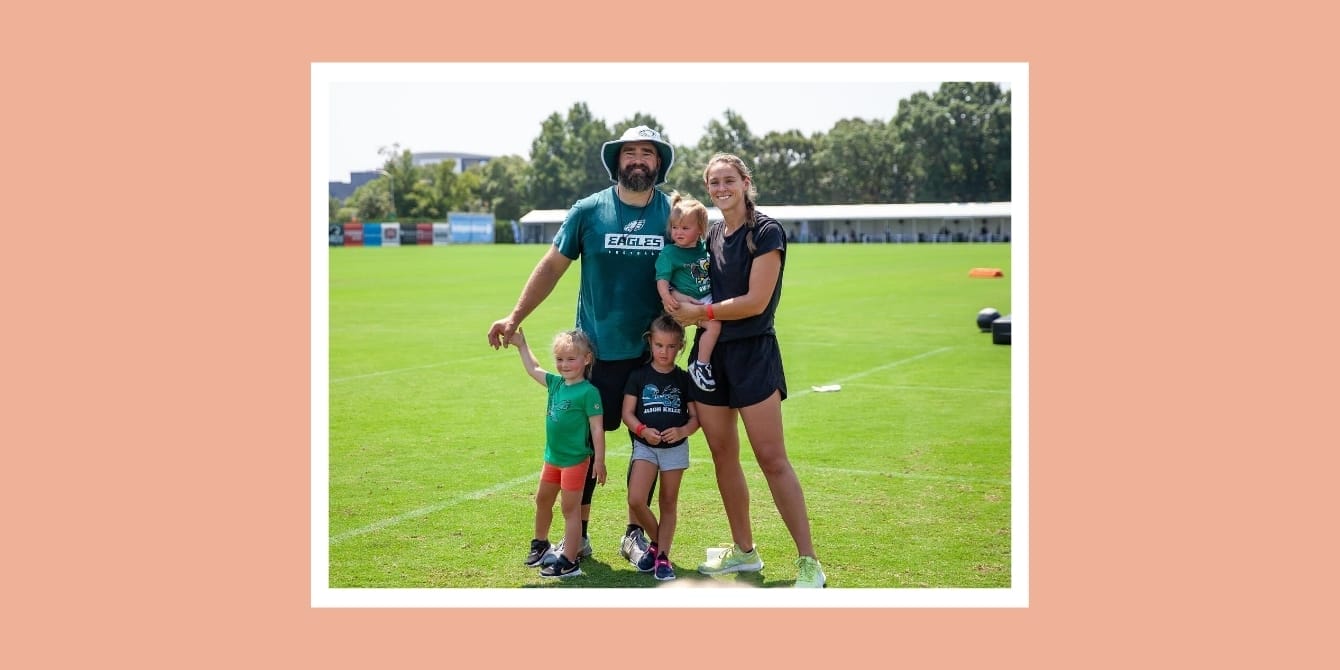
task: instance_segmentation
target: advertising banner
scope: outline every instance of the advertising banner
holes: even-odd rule
[[[344,224],[344,246],[363,246],[363,223],[348,223]]]
[[[494,239],[494,216],[490,213],[473,213],[453,212],[448,214],[448,222],[452,228],[451,237],[454,244],[470,243],[492,243]]]
[[[393,223],[382,223],[381,235],[383,246],[400,246],[400,225],[397,221]]]
[[[447,245],[451,243],[451,228],[449,223],[432,223],[432,243],[435,245]]]
[[[331,246],[342,246],[344,243],[344,237],[343,226],[339,224],[329,224],[328,228],[329,244]]]
[[[363,229],[363,245],[366,247],[380,247],[382,244],[382,226],[380,222],[369,222],[364,224]]]
[[[416,223],[417,244],[422,245],[429,245],[433,244],[433,224],[429,223]]]

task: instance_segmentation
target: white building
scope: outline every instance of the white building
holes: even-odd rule
[[[851,243],[982,242],[1009,242],[1011,238],[1011,202],[993,202],[989,203],[925,203],[785,206],[759,204],[758,209],[781,223],[790,241],[797,242]],[[520,219],[520,243],[551,243],[568,210],[532,210]],[[709,207],[709,220],[719,220],[721,216],[718,209]]]

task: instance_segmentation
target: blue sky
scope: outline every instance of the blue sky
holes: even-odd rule
[[[740,114],[755,135],[795,129],[807,134],[828,131],[839,119],[852,118],[888,120],[896,113],[898,102],[917,91],[934,91],[941,81],[994,81],[1009,89],[1013,78],[1027,75],[1021,64],[746,63],[469,63],[331,64],[313,65],[313,171],[335,181],[347,181],[350,172],[375,169],[383,162],[378,149],[395,143],[414,151],[457,151],[494,155],[514,154],[526,157],[543,120],[554,112],[564,115],[575,102],[586,102],[594,116],[612,126],[640,111],[653,116],[664,126],[660,129],[675,144],[696,144],[709,120],[721,120],[727,108]]]

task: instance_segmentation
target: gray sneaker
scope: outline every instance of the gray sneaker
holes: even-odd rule
[[[563,553],[564,545],[564,541],[560,541],[557,545],[552,546],[546,554],[541,559],[539,565],[544,566],[548,566],[552,565],[556,562],[559,555]],[[584,537],[582,547],[577,556],[577,562],[590,557],[593,552],[589,537]]]
[[[637,566],[639,561],[648,548],[649,544],[644,532],[640,529],[632,533],[626,533],[621,540],[620,555],[629,561],[632,565]]]

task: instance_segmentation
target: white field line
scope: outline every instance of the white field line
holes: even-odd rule
[[[438,367],[491,358],[492,356],[485,355],[475,357],[442,362],[406,368],[402,368],[335,378],[329,379],[330,383],[335,383],[379,376],[395,374]]]
[[[483,489],[462,495],[431,505],[423,507],[372,523],[366,526],[345,532],[330,538],[330,544],[334,545],[357,536],[377,531],[390,526],[412,519],[428,515],[461,503],[479,499],[495,493],[503,491],[527,482],[538,482],[538,473],[532,473]]]
[[[405,521],[435,513],[464,502],[475,500],[530,482],[536,482],[538,475],[528,475],[414,510],[330,537],[330,544],[335,545],[358,536],[378,531]],[[825,467],[821,466],[808,467],[802,466],[797,468],[799,475],[808,472],[855,476],[880,477],[1001,486],[1009,486],[1010,482],[1006,481],[942,475]],[[711,458],[691,458],[690,463],[703,469],[712,467]],[[746,470],[747,475],[758,475],[750,479],[761,479],[761,473]],[[612,451],[606,456],[621,456],[616,452]]]
[[[1007,480],[998,480],[946,475],[915,473],[906,473],[891,471],[877,471],[826,467],[822,466],[808,467],[801,466],[796,468],[799,473],[811,472],[844,475],[873,476],[883,476],[904,479],[908,479],[1002,486],[1010,486],[1011,482]]]
[[[829,381],[822,385],[840,384],[867,376],[871,374],[919,360],[951,350],[951,347],[944,347],[933,350],[871,368],[845,377]],[[802,396],[814,392],[812,388],[806,388],[788,394],[788,399]]]
[[[354,537],[377,531],[402,522],[434,513],[461,503],[478,499],[529,482],[537,481],[537,474],[530,474],[489,487],[455,497],[438,503],[413,510],[331,537],[329,543],[334,545]],[[899,473],[895,472],[821,467],[801,467],[800,471],[868,476],[888,476],[901,478],[1001,485],[1010,484],[1005,482],[939,475]],[[883,370],[944,352],[951,348],[945,347],[883,365],[833,381],[833,383],[842,383]],[[342,378],[337,381],[444,365],[449,363],[431,365]],[[627,456],[628,450],[608,449],[606,458]],[[692,458],[691,463],[704,467],[711,467],[711,458]],[[812,389],[804,389],[789,396],[793,398],[810,393]]]

